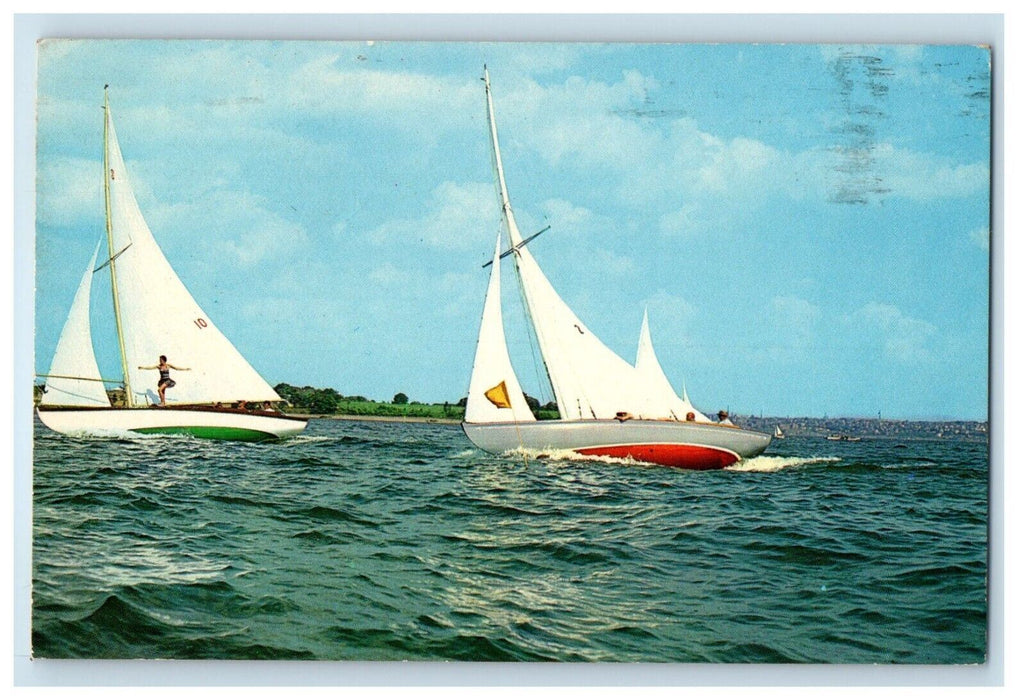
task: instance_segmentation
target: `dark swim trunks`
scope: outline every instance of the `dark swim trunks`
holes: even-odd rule
[[[162,378],[158,383],[158,387],[172,388],[172,387],[176,386],[176,382],[168,377],[166,378]]]

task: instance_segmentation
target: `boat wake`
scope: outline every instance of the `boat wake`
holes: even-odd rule
[[[307,443],[339,442],[338,438],[334,436],[318,435],[312,435],[298,434],[300,435],[290,436],[282,441],[290,444]]]
[[[763,455],[740,461],[725,468],[730,471],[759,472],[773,472],[788,468],[831,463],[840,461],[840,457],[814,457],[808,458],[776,456],[767,456]]]
[[[69,437],[84,440],[95,440],[129,442],[175,441],[196,441],[195,437],[187,434],[141,433],[125,429],[103,428],[99,428],[86,431],[73,431],[66,433]]]
[[[640,466],[657,466],[647,462],[639,461],[629,457],[624,458],[600,455],[585,455],[569,449],[558,449],[538,450],[522,447],[505,452],[503,456],[529,460],[550,461],[597,462],[609,464]]]

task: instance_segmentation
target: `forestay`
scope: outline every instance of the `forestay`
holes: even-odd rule
[[[171,267],[153,237],[136,201],[118,143],[109,107],[107,111],[107,171],[105,175],[109,191],[110,255],[114,260],[127,381],[131,388],[133,406],[156,402],[156,373],[152,370],[139,370],[140,365],[155,366],[160,355],[166,355],[171,364],[191,369],[187,375],[176,377],[178,384],[167,396],[170,403],[211,403],[244,399],[248,401],[279,401],[280,397],[250,365],[196,302]]]
[[[90,292],[94,269],[99,246],[97,246],[74,297],[70,311],[60,336],[40,403],[46,406],[110,406],[110,402],[100,375],[92,344],[90,322]]]

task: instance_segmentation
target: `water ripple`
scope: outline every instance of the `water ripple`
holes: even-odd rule
[[[608,459],[582,459],[570,454],[488,456],[468,446],[458,426],[313,420],[306,435],[278,443],[239,445],[182,438],[65,438],[37,426],[33,489],[33,653],[38,657],[793,663],[982,663],[986,657],[988,477],[986,445],[923,441],[900,449],[883,441],[867,441],[824,453],[822,441],[791,439],[773,444],[767,454],[718,472],[689,472]]]

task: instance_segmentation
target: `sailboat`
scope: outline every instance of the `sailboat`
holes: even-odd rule
[[[629,364],[598,339],[559,296],[526,246],[537,234],[524,238],[516,224],[506,185],[498,138],[489,75],[485,67],[484,80],[491,150],[502,213],[504,233],[508,233],[510,248],[502,252],[503,230],[497,236],[491,268],[462,428],[470,441],[481,449],[496,455],[518,450],[542,453],[563,449],[584,455],[619,458],[689,469],[717,469],[762,453],[772,439],[769,435],[738,427],[724,417],[716,423],[697,410],[685,393],[677,396],[655,355],[645,311],[635,364]],[[559,411],[559,420],[537,421],[528,407],[508,354],[501,309],[500,259],[512,255],[528,314]]]
[[[97,267],[98,245],[79,285],[56,348],[37,410],[41,422],[56,432],[74,435],[120,435],[125,433],[188,434],[196,437],[250,441],[283,438],[303,432],[308,419],[282,414],[273,406],[283,398],[258,374],[195,301],[160,250],[138,206],[116,136],[105,85],[104,92],[104,191],[106,226],[106,259]],[[110,279],[123,378],[115,380],[101,378],[92,343],[89,310],[93,276],[107,269]],[[167,394],[164,407],[158,403],[156,374],[151,368],[161,354],[190,368]],[[104,385],[113,383],[123,385],[124,405],[113,405]]]
[[[776,425],[773,437],[776,439],[784,439],[785,436],[779,425]]]

